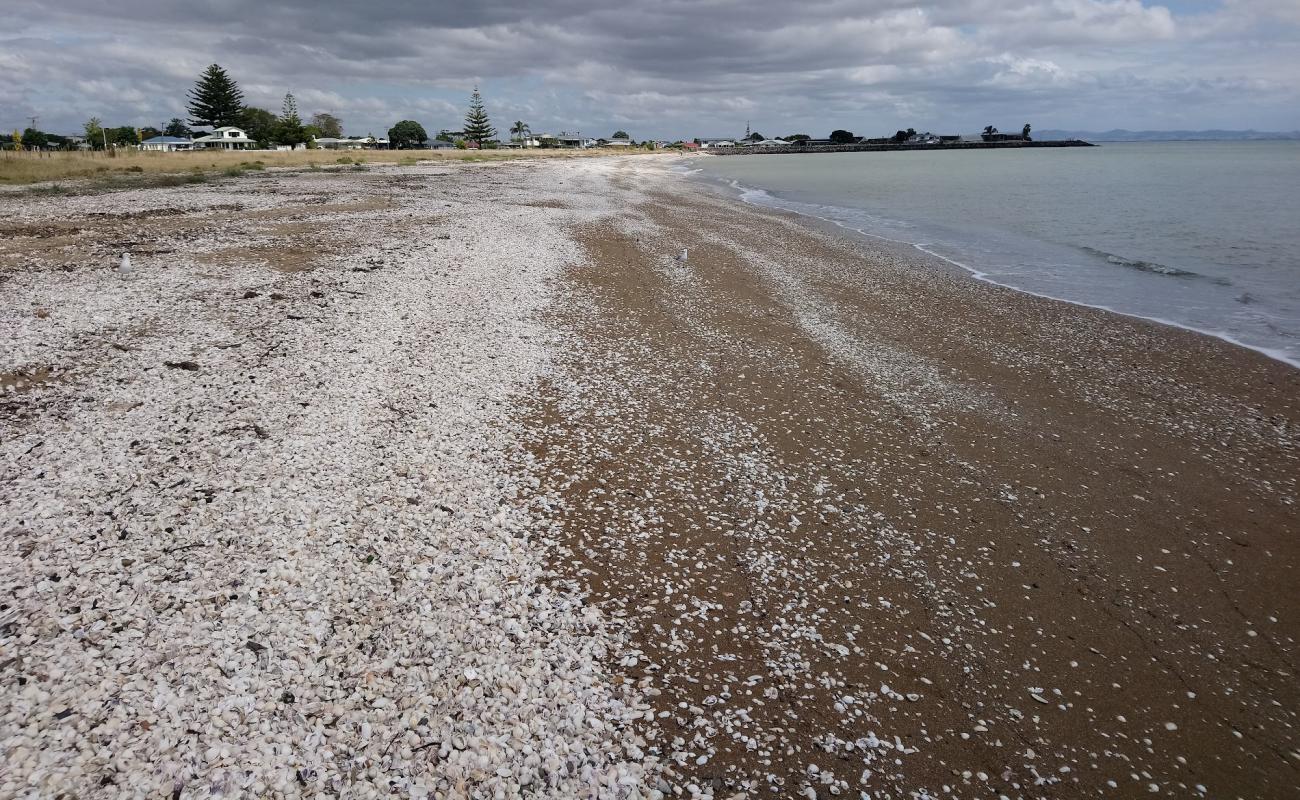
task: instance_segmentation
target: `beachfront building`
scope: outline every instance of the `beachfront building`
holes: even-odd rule
[[[389,149],[390,145],[389,139],[370,136],[364,137],[318,137],[313,140],[319,149],[345,150],[376,149]]]
[[[143,151],[169,152],[191,150],[195,147],[193,140],[187,137],[164,136],[160,135],[144,140],[139,147]]]
[[[336,137],[316,137],[314,141],[318,149],[343,150],[358,150],[363,148],[363,142],[359,139],[355,139]]]
[[[239,150],[256,148],[256,142],[247,136],[245,130],[232,126],[224,126],[216,129],[209,134],[193,140],[193,146],[197,148],[231,150]]]
[[[566,132],[562,132],[559,136],[555,138],[558,147],[562,148],[579,149],[594,147],[597,143],[595,139],[590,137],[583,137],[579,134],[570,134]]]

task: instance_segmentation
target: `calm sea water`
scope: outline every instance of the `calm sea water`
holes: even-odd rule
[[[1300,142],[1112,143],[1096,148],[718,157],[692,160],[690,166],[735,188],[749,202],[815,216],[870,235],[906,243],[947,260],[982,279],[1039,294],[1166,322],[1219,336],[1300,366]]]

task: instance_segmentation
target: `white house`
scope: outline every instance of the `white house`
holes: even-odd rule
[[[364,139],[360,138],[355,139],[331,137],[318,137],[314,140],[319,148],[324,149],[345,149],[343,150],[363,149],[368,142]]]
[[[170,152],[182,150],[190,150],[194,148],[194,141],[187,137],[164,136],[160,135],[144,140],[139,147],[144,151],[157,151]]]
[[[594,147],[596,144],[596,139],[589,137],[583,137],[579,135],[573,135],[566,133],[561,133],[556,139],[559,147],[564,148],[578,148],[580,149]]]
[[[224,126],[216,129],[209,134],[195,139],[193,143],[195,148],[202,148],[236,150],[250,149],[256,146],[255,141],[249,138],[243,129],[231,126]]]

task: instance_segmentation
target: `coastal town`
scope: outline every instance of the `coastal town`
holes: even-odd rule
[[[584,136],[581,131],[539,132],[520,119],[512,123],[504,139],[493,125],[481,93],[475,88],[469,99],[463,127],[455,129],[442,128],[432,137],[418,120],[399,120],[384,134],[344,135],[343,122],[336,114],[318,111],[305,119],[292,92],[284,94],[280,114],[245,104],[238,84],[216,63],[201,75],[188,97],[189,121],[176,117],[157,126],[112,126],[97,118],[88,119],[81,132],[60,134],[39,130],[35,125],[0,136],[0,149],[31,152],[135,150],[145,152],[342,150],[407,150],[586,149],[692,151],[722,154],[828,152],[929,148],[958,148],[1086,145],[1081,140],[1034,142],[1028,122],[1017,132],[1004,133],[989,124],[979,133],[967,135],[936,134],[911,128],[887,136],[869,137],[838,128],[822,139],[800,132],[769,138],[747,126],[744,134],[733,137],[702,137],[637,140],[621,129],[605,137]]]

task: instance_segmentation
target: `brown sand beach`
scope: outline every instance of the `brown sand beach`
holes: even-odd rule
[[[67,197],[2,194],[0,233],[0,455],[0,797],[120,796],[719,797],[1288,797],[1300,793],[1298,515],[1300,371],[1210,337],[975,282],[906,253],[713,195],[645,157],[256,174],[214,184]]]

